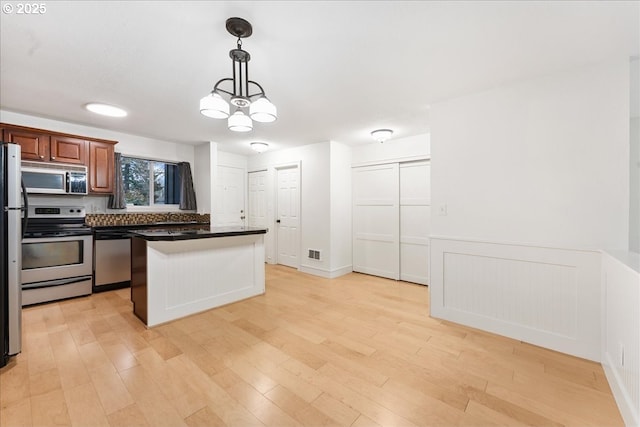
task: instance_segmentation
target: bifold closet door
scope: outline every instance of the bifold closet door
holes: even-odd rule
[[[354,168],[352,180],[353,200],[353,271],[399,280],[400,276],[399,213],[399,165],[397,163]]]
[[[400,280],[426,285],[428,281],[429,242],[431,206],[430,183],[430,164],[427,160],[418,162],[400,163]]]

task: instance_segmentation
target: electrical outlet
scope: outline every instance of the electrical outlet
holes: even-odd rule
[[[446,216],[447,214],[447,205],[445,204],[442,204],[438,205],[438,215],[441,216]]]

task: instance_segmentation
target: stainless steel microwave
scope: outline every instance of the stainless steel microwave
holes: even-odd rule
[[[86,195],[88,187],[87,178],[87,166],[37,162],[22,161],[22,178],[28,193],[41,194]]]

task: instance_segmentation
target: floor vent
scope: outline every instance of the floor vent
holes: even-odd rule
[[[318,250],[309,249],[308,252],[308,258],[311,259],[317,260],[321,260],[321,252]]]

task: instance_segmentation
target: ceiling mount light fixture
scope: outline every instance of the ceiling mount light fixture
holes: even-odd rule
[[[262,153],[268,150],[269,145],[267,143],[263,142],[251,142],[250,145],[253,150],[259,153]]]
[[[223,78],[216,83],[211,93],[200,100],[200,112],[207,117],[223,119],[228,118],[228,128],[233,131],[242,132],[251,131],[253,127],[252,120],[259,122],[274,122],[277,118],[277,107],[270,102],[260,84],[249,79],[248,72],[248,63],[250,59],[250,54],[242,48],[242,39],[252,35],[252,27],[250,23],[242,18],[233,17],[226,20],[226,29],[232,35],[237,37],[237,48],[230,50],[229,55],[232,60],[233,78]],[[234,114],[230,116],[230,104],[236,107]],[[249,107],[249,115],[247,116],[242,109]],[[224,99],[223,95],[229,96],[229,101]],[[228,90],[221,87],[223,84],[227,85]],[[250,94],[250,88],[255,92]]]
[[[371,136],[377,141],[381,143],[382,143],[387,140],[393,135],[393,131],[389,129],[379,129],[371,132]]]
[[[128,113],[124,110],[118,107],[112,105],[100,103],[89,103],[84,106],[89,111],[98,114],[111,117],[125,117]]]

